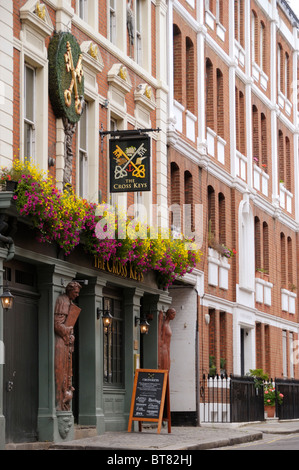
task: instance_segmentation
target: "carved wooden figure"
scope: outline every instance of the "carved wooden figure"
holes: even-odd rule
[[[55,343],[55,369],[56,391],[56,402],[57,410],[62,411],[70,411],[73,394],[74,389],[72,385],[72,354],[74,350],[74,344],[75,338],[73,333],[73,329],[81,310],[72,302],[78,297],[81,287],[79,283],[72,281],[67,285],[65,294],[60,295],[57,299],[55,306],[54,319]]]
[[[169,308],[166,313],[165,318],[162,311],[159,314],[159,361],[158,368],[164,370],[170,370],[170,363],[171,365],[170,356],[170,347],[172,332],[170,325],[170,321],[175,318],[176,312],[174,308]]]

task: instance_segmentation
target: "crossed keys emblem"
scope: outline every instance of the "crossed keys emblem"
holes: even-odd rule
[[[117,163],[121,163],[122,157],[124,157],[126,162],[123,166],[119,164],[115,166],[114,173],[114,178],[117,179],[127,177],[127,173],[126,169],[130,163],[133,166],[134,170],[132,173],[132,176],[141,178],[145,178],[145,165],[141,164],[142,160],[147,158],[143,156],[146,152],[146,148],[144,148],[144,142],[140,146],[133,154],[130,158],[117,144],[116,149],[113,153],[115,155]],[[135,164],[133,161],[136,156],[138,156]]]
[[[71,72],[72,78],[69,88],[64,91],[65,103],[67,107],[71,107],[72,97],[72,93],[74,89],[75,101],[75,107],[76,113],[80,115],[82,111],[82,106],[80,98],[78,93],[77,80],[81,84],[83,74],[82,59],[82,54],[79,55],[78,64],[77,62],[76,69],[74,66],[71,48],[69,41],[66,43],[67,51],[64,55],[65,59],[67,73]]]

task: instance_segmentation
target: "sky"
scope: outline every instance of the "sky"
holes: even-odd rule
[[[289,0],[289,3],[292,9],[296,15],[299,20],[299,0]]]

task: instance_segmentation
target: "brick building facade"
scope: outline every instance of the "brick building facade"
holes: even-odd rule
[[[25,290],[33,312],[38,301],[39,327],[35,334],[40,345],[35,380],[41,393],[34,400],[35,419],[29,439],[61,440],[53,395],[53,333],[50,328],[55,300],[61,289],[61,279],[89,278],[89,288],[84,288],[80,307],[92,310],[102,306],[103,298],[109,298],[118,314],[123,311],[126,353],[122,369],[125,373],[121,383],[107,383],[103,345],[107,340],[94,317],[88,315],[79,325],[81,351],[92,345],[91,357],[81,352],[75,366],[80,393],[74,405],[74,423],[95,427],[97,433],[126,428],[132,388],[135,361],[142,355],[143,367],[157,368],[158,330],[157,317],[151,324],[152,334],[142,340],[135,324],[135,316],[140,317],[144,305],[159,310],[173,305],[178,313],[172,322],[171,367],[170,371],[171,407],[174,419],[199,424],[201,412],[200,388],[202,375],[213,371],[245,375],[250,369],[261,368],[271,376],[299,378],[298,365],[291,355],[298,339],[298,177],[298,119],[297,88],[298,20],[285,0],[135,0],[127,2],[118,0],[43,0],[0,0],[1,27],[0,102],[1,122],[0,165],[9,167],[14,159],[29,160],[56,177],[58,189],[62,189],[65,170],[65,130],[63,120],[56,117],[49,96],[49,75],[48,48],[53,34],[69,31],[81,47],[84,76],[84,112],[75,129],[72,144],[71,184],[78,195],[96,203],[101,200],[126,208],[134,204],[135,215],[145,206],[149,224],[169,225],[175,233],[185,228],[202,231],[202,258],[198,267],[164,292],[149,278],[143,286],[132,280],[116,280],[108,273],[99,273],[78,253],[66,261],[58,258],[54,250],[32,244],[25,225],[15,236],[15,259],[8,260],[6,246],[0,249],[1,271],[20,297],[24,293],[21,285],[7,278],[7,273],[30,272],[37,280]],[[151,192],[109,193],[109,137],[105,131],[151,129]],[[16,434],[14,417],[8,413],[10,395],[4,391],[14,368],[5,368],[0,390],[0,447],[5,441],[22,439]],[[179,206],[179,214],[153,211],[153,204],[160,207]],[[4,314],[0,328],[1,339],[7,339],[9,321]],[[2,194],[1,211],[11,214]],[[74,435],[73,421],[67,439]],[[183,210],[184,205],[191,208],[189,215]]]
[[[179,377],[183,386],[177,386],[173,396],[172,409],[193,421],[196,413],[199,420],[204,413],[199,404],[202,376],[210,373],[245,374],[251,369],[262,369],[272,377],[298,378],[298,364],[295,358],[298,338],[298,299],[296,287],[298,280],[298,189],[296,179],[298,173],[297,62],[298,20],[285,1],[169,1],[168,18],[168,41],[175,54],[169,68],[169,94],[168,161],[169,203],[183,205],[188,200],[203,205],[203,257],[197,272],[182,285],[169,288],[174,304],[184,316],[184,320],[174,319],[174,341],[181,345],[191,341],[195,346],[196,355],[190,348],[188,357],[197,371],[197,376],[192,378],[183,369],[174,344],[172,352],[173,362],[169,377]],[[188,403],[184,402],[184,386],[187,380],[195,389]],[[192,182],[192,198],[187,190],[186,177]],[[192,97],[187,93],[190,82],[195,84]],[[237,252],[231,256],[223,251],[223,246]]]

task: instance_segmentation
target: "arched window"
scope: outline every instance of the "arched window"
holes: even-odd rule
[[[172,161],[170,171],[170,201],[171,205],[170,210],[170,222],[171,230],[181,234],[181,223],[180,190],[180,170],[178,166],[175,162]]]
[[[195,88],[194,67],[194,46],[192,40],[188,37],[186,37],[186,93],[187,109],[194,114],[195,112]]]
[[[216,0],[216,22],[219,23],[223,24],[223,0]]]
[[[184,203],[185,205],[184,210],[184,214],[185,234],[188,234],[194,231],[194,218],[193,195],[193,182],[191,173],[189,171],[185,171],[184,178]]]
[[[258,62],[258,21],[256,13],[252,10],[251,19],[251,46],[252,62]]]
[[[278,134],[278,153],[279,173],[279,181],[284,183],[285,181],[285,174],[284,155],[284,138],[283,133],[280,129],[279,131]]]
[[[292,241],[291,237],[288,237],[287,240],[287,262],[288,280],[288,284],[287,288],[289,289],[292,287],[293,283],[293,254]]]
[[[244,0],[235,0],[235,39],[240,43],[243,48],[244,46]]]
[[[182,103],[182,37],[181,32],[177,25],[173,24],[173,72],[174,94],[174,99],[181,103]]]
[[[256,270],[258,270],[262,268],[261,246],[261,234],[260,219],[256,216],[255,215],[254,222],[254,231],[255,251],[255,266]]]
[[[214,130],[214,84],[213,67],[212,63],[209,58],[206,61],[206,117],[207,127]]]
[[[254,104],[252,110],[252,140],[253,138],[252,144],[253,160],[255,164],[259,165],[259,125],[258,112],[257,108]]]
[[[208,211],[209,235],[214,238],[215,237],[216,227],[216,218],[215,197],[215,192],[213,187],[212,186],[208,186]]]
[[[265,57],[266,59],[265,50],[265,42],[266,44],[265,37],[265,25],[262,21],[260,24],[260,43],[259,47],[260,53],[260,68],[263,70],[265,70]]]
[[[281,44],[278,44],[277,53],[277,82],[278,92],[283,91],[283,74],[282,70],[283,64],[283,52]]]
[[[269,273],[269,235],[268,224],[265,222],[263,222],[263,268],[268,275]]]
[[[284,233],[281,233],[280,236],[280,260],[281,280],[281,284],[282,286],[286,286],[287,275],[286,270],[286,248],[285,237]]]
[[[223,79],[223,75],[220,69],[217,69],[217,133],[220,137],[224,138],[224,98]]]
[[[226,219],[225,202],[225,198],[223,194],[224,193],[219,193],[218,196],[218,220],[219,240],[220,244],[226,245]]]
[[[287,189],[291,192],[292,192],[292,186],[291,179],[292,181],[291,174],[292,176],[291,165],[291,146],[289,137],[286,137],[285,142],[285,164],[286,168],[285,169],[285,184]]]
[[[263,168],[264,171],[267,171],[268,157],[268,148],[267,129],[267,122],[266,117],[264,113],[262,113],[261,116],[261,144],[262,148],[261,149],[262,153],[261,164]]]
[[[290,61],[288,53],[285,53],[284,73],[284,91],[285,97],[289,98],[290,80]]]

